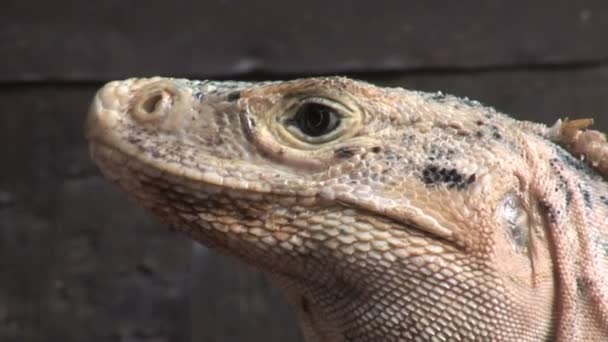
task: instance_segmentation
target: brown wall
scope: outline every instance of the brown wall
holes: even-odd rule
[[[278,293],[261,274],[192,244],[154,221],[103,180],[88,158],[82,131],[84,116],[94,91],[103,81],[131,76],[159,74],[195,77],[278,78],[315,74],[349,73],[376,83],[452,93],[476,99],[521,118],[551,123],[560,117],[596,116],[599,128],[608,129],[608,1],[548,1],[476,1],[404,1],[294,2],[278,1],[193,1],[179,6],[167,1],[139,1],[127,6],[125,1],[80,2],[63,0],[50,2],[30,1],[3,1],[0,17],[0,303],[0,341],[301,341],[294,318]]]

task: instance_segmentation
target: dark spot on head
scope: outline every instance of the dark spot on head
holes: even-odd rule
[[[567,183],[563,174],[563,166],[557,158],[552,158],[549,160],[549,164],[555,172],[556,180],[559,182],[555,188],[555,192],[559,192],[560,190],[564,192],[566,206],[570,206],[573,196],[573,192],[567,185]]]
[[[341,147],[334,150],[334,154],[336,158],[344,159],[352,157],[358,149],[357,147],[353,147],[345,146],[346,147]]]
[[[393,150],[392,150],[389,149],[384,151],[384,160],[389,161],[398,161],[402,159],[402,156]]]
[[[410,143],[414,141],[416,137],[415,135],[409,134],[404,134],[402,138],[402,141],[405,143]]]
[[[457,152],[452,148],[444,149],[443,148],[436,145],[432,145],[424,148],[428,159],[431,160],[451,160]]]
[[[466,185],[469,185],[475,182],[476,180],[476,174],[471,174],[467,179],[466,183],[468,184]]]
[[[231,91],[227,96],[227,101],[231,101],[230,102],[238,100],[241,96],[241,92],[239,91]]]
[[[591,198],[591,194],[588,189],[582,188],[584,187],[580,184],[578,184],[578,188],[583,198],[585,206],[589,209],[593,209],[593,203]]]
[[[544,200],[540,201],[540,206],[543,212],[544,212],[550,223],[555,224],[557,223],[557,216],[555,208],[548,202]]]
[[[459,190],[463,190],[475,181],[475,174],[467,176],[463,175],[456,169],[441,168],[435,165],[429,165],[422,170],[422,181],[428,185],[433,185],[444,184],[451,189],[455,188]]]
[[[602,196],[601,194],[600,199],[604,204],[604,205],[608,206],[608,197],[603,195]]]
[[[589,175],[594,172],[581,160],[576,158],[563,148],[556,145],[555,151],[560,160],[565,164],[575,169],[576,170],[581,171]]]
[[[481,120],[477,120],[476,123],[478,126],[483,126],[484,124],[485,123]]]
[[[502,134],[501,134],[499,129],[496,125],[492,125],[491,127],[492,131],[492,136],[496,139],[500,140],[502,138]]]
[[[565,194],[566,205],[569,206],[571,205],[572,200],[573,196],[573,192],[569,189],[566,189]],[[556,190],[558,190],[557,188]]]
[[[381,151],[381,147],[377,146],[371,148],[371,152],[375,153],[379,153]]]
[[[141,138],[133,135],[129,135],[127,138],[127,140],[130,144],[137,145],[141,143]]]
[[[577,289],[577,293],[581,296],[586,294],[588,287],[588,283],[586,279],[582,277],[577,277],[576,281]]]

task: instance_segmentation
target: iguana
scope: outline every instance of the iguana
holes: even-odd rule
[[[608,144],[604,135],[588,128],[592,120],[560,121],[553,126],[515,120],[475,101],[442,94],[381,87],[341,77],[308,78],[282,82],[218,82],[154,77],[110,82],[97,92],[89,112],[86,129],[91,155],[106,177],[167,224],[215,250],[236,257],[269,274],[296,309],[306,341],[608,341]]]

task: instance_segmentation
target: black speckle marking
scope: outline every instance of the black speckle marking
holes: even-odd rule
[[[463,175],[455,169],[441,168],[434,165],[429,165],[422,170],[422,181],[428,185],[446,184],[448,188],[462,190],[466,188],[476,180],[476,175],[474,174],[467,176]]]
[[[581,277],[577,277],[576,282],[577,288],[577,292],[579,295],[580,296],[584,295],[587,291],[588,287],[588,283],[585,278]]]
[[[416,140],[416,136],[412,134],[404,134],[402,138],[402,142],[405,144],[411,144],[415,142]]]
[[[227,96],[227,101],[228,101],[232,102],[237,100],[240,99],[241,96],[241,92],[239,91],[232,91],[234,92],[230,92]]]
[[[580,184],[578,184],[578,188],[583,198],[586,208],[591,209],[589,210],[593,209],[593,203],[591,198],[591,194],[588,189],[582,188],[584,187]]]
[[[198,101],[202,101],[204,98],[204,94],[201,92],[196,92],[194,95],[194,96]]]
[[[478,126],[483,126],[485,123],[481,120],[477,120],[476,123]]]
[[[555,209],[551,204],[546,201],[542,201],[541,200],[540,205],[543,211],[547,217],[550,223],[555,225],[557,222],[557,217]]]
[[[492,136],[496,139],[498,140],[502,139],[502,135],[498,127],[494,125],[491,126],[492,132]]]
[[[384,150],[384,160],[392,162],[398,161],[402,160],[402,155],[401,155],[397,153],[393,150],[387,149],[388,150]]]
[[[454,149],[450,148],[446,150],[441,147],[435,146],[436,145],[432,145],[425,148],[425,151],[428,156],[427,158],[431,161],[440,160],[451,160],[455,156],[456,152]]]
[[[347,147],[341,147],[334,150],[334,154],[336,158],[345,159],[349,158],[355,155],[358,148],[356,147],[351,147],[345,146]]]
[[[371,148],[371,152],[376,153],[382,152],[381,151],[382,149],[380,148],[382,147],[376,146]]]
[[[560,163],[560,160],[556,158],[553,158],[548,161],[550,165],[554,171],[556,177],[559,182],[555,188],[555,192],[563,191],[565,198],[565,203],[568,208],[571,204],[574,195],[573,190],[568,187],[566,180],[563,174],[563,163]]]
[[[555,151],[558,156],[563,163],[579,171],[583,172],[588,175],[594,174],[593,172],[582,160],[578,159],[573,156],[567,151],[560,146],[556,146]]]
[[[573,196],[573,192],[569,189],[567,189],[566,192],[565,197],[566,201],[566,205],[569,206],[571,205],[572,200]]]
[[[600,195],[600,199],[604,204],[604,205],[608,206],[608,197],[603,195],[601,197]]]
[[[139,137],[133,135],[129,135],[127,138],[127,141],[131,144],[135,145],[139,145],[142,141],[143,140]]]

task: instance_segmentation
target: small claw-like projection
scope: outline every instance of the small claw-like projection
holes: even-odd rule
[[[583,119],[569,120],[567,118],[561,126],[561,134],[567,142],[574,142],[579,134],[584,130],[588,128],[594,124],[594,120],[590,118]]]
[[[593,119],[582,119],[570,120],[566,119],[565,121],[560,120],[550,129],[553,139],[565,146],[570,151],[576,155],[582,157],[587,163],[600,172],[603,176],[608,176],[608,142],[605,134],[596,130],[587,129],[593,124]]]

